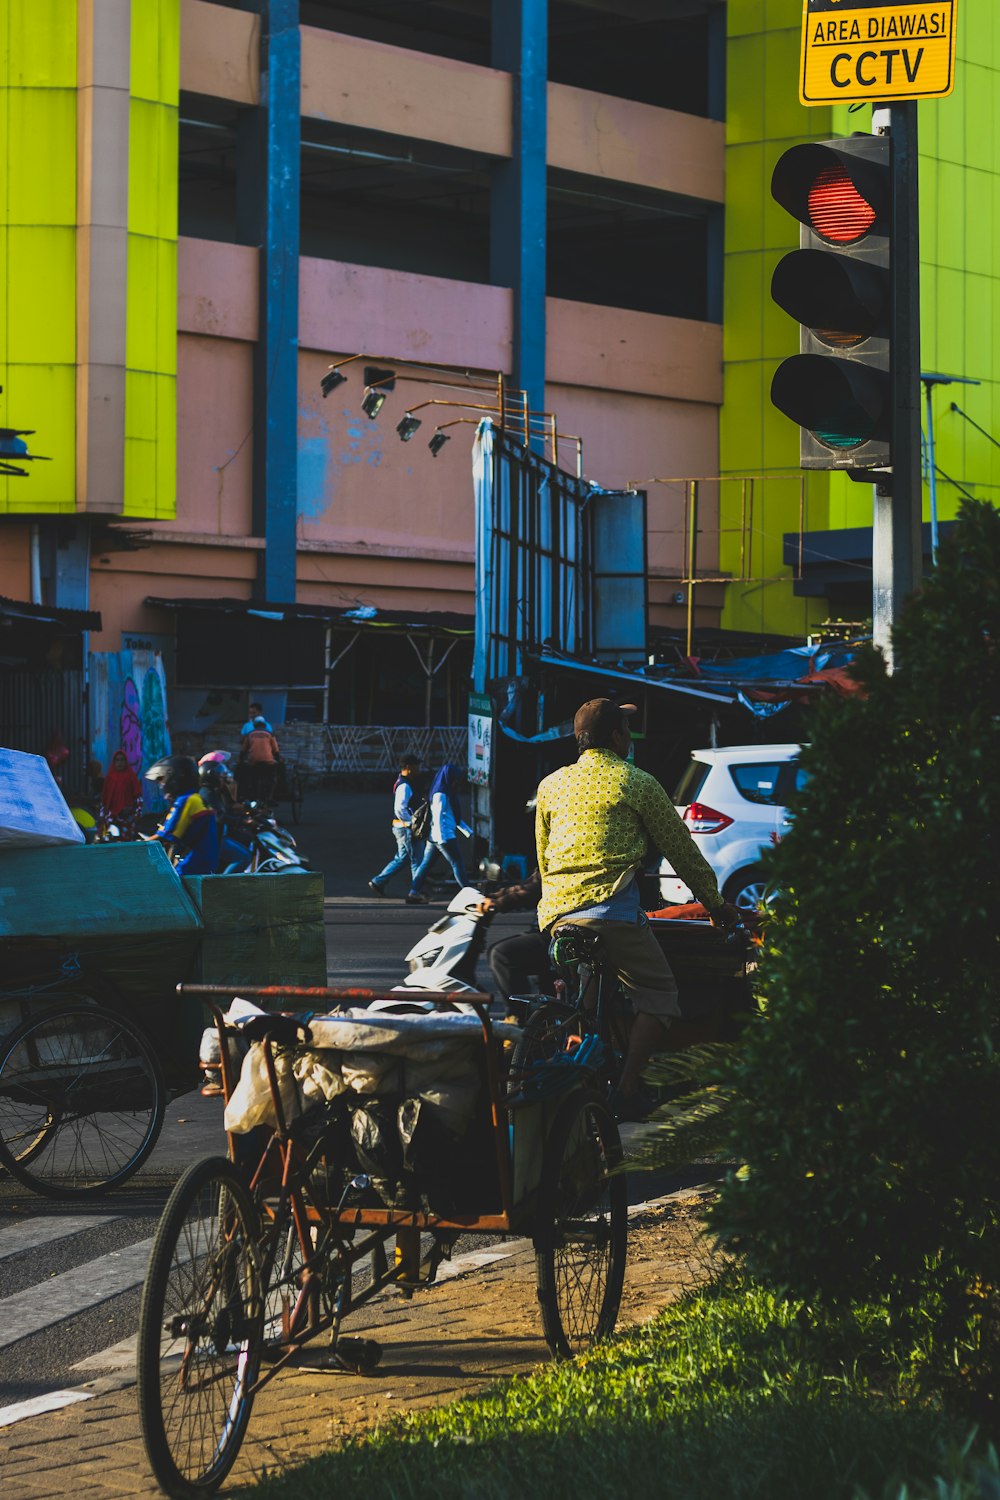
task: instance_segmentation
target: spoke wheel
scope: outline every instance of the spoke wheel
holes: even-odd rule
[[[264,1301],[263,1342],[266,1357],[275,1358],[287,1345],[291,1321],[301,1293],[301,1278],[305,1263],[293,1216],[289,1214],[284,1223],[271,1232],[275,1234],[277,1243]]]
[[[731,878],[727,883],[723,893],[726,900],[743,910],[758,911],[765,905],[769,887],[764,871],[757,867],[748,867]]]
[[[261,1360],[265,1293],[257,1211],[235,1167],[224,1158],[210,1158],[192,1165],[176,1184],[156,1232],[141,1302],[137,1359],[139,1416],[147,1455],[157,1481],[170,1497],[208,1495],[219,1486],[234,1464],[245,1435]]]
[[[76,999],[57,1009],[31,1018],[7,1036],[0,1047],[0,1162],[15,1177],[36,1193],[59,1200],[102,1192],[121,1184],[143,1164],[155,1145],[163,1120],[167,1093],[161,1071],[150,1044],[134,1026],[114,1012]]]
[[[547,1142],[539,1195],[540,1207],[535,1236],[537,1290],[546,1341],[555,1358],[568,1358],[581,1352],[613,1331],[621,1299],[627,1248],[627,1192],[625,1175],[614,1170],[623,1158],[618,1130],[607,1106],[594,1095],[580,1091],[569,1098],[556,1119]]]

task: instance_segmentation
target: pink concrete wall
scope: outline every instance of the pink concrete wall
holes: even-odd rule
[[[25,602],[30,600],[30,527],[26,525],[15,525],[5,524],[0,531],[0,596]]]
[[[447,58],[308,27],[302,27],[302,115],[399,135],[455,145],[494,156],[511,155],[511,75]]]
[[[205,532],[233,538],[248,535],[251,529],[252,403],[253,345],[226,339],[181,335],[178,340],[178,489],[176,522],[165,528],[168,534],[178,531]]]
[[[202,334],[212,337],[256,341],[258,333],[258,254],[256,248],[182,237],[178,241],[178,327],[180,332]]]
[[[257,103],[259,96],[259,16],[200,0],[180,0],[180,65],[181,87],[192,92],[229,99],[248,105]]]
[[[211,547],[177,543],[159,542],[136,553],[94,556],[91,573],[91,607],[101,612],[103,630],[91,636],[92,651],[117,651],[120,647],[120,632],[171,632],[174,625],[174,613],[144,606],[143,599],[149,595],[168,597],[248,597],[256,568],[256,551],[248,549]]]
[[[722,404],[722,332],[721,325],[549,298],[547,302],[547,371],[552,383],[649,394],[674,400]]]
[[[507,289],[378,268],[304,257],[300,266],[300,347],[327,352],[336,349],[353,352],[361,349],[377,356],[489,369],[509,370],[511,358],[511,293]]]
[[[725,123],[551,82],[548,88],[548,165],[709,201],[724,201]]]
[[[512,88],[510,75],[497,70],[306,26],[302,30],[302,112],[305,116],[460,147],[501,158],[511,153]],[[716,202],[724,200],[724,124],[563,84],[551,83],[548,90],[548,161],[555,167]],[[245,104],[258,101],[257,17],[199,0],[181,0],[181,82],[184,89]]]
[[[477,413],[434,407],[417,412],[425,425],[403,445],[393,429],[406,410],[431,397],[476,401],[490,398],[400,381],[374,423],[361,413],[361,362],[344,368],[349,380],[324,401],[319,381],[331,360],[364,347],[383,360],[406,358],[484,369],[510,366],[510,294],[507,290],[305,258],[302,263],[299,440],[299,597],[311,602],[472,611],[473,547],[471,423],[450,428],[451,442],[433,459],[426,445],[437,423]],[[144,552],[95,559],[93,594],[106,626],[94,649],[117,649],[120,629],[169,630],[172,619],[141,604],[146,594],[249,597],[261,542],[251,536],[252,368],[257,312],[257,258],[254,249],[182,239],[179,254],[178,520],[151,530],[156,543]],[[586,476],[610,487],[659,476],[717,473],[717,403],[721,398],[721,331],[712,325],[549,299],[548,403],[564,432],[583,434]],[[651,488],[649,555],[654,618],[683,618],[668,603],[683,560],[677,492]],[[710,561],[714,541],[711,495],[707,492],[702,561]],[[575,468],[575,452],[569,443],[559,452],[562,465]]]

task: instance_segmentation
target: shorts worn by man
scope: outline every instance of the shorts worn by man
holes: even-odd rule
[[[647,1059],[663,1041],[663,1030],[678,1013],[676,981],[641,909],[636,874],[643,864],[649,844],[663,854],[720,926],[732,926],[738,918],[735,909],[723,901],[713,873],[659,782],[626,760],[631,740],[628,719],[636,707],[595,698],[582,705],[573,722],[580,758],[549,776],[539,786],[536,816],[536,843],[543,890],[538,909],[539,928],[548,932],[561,920],[598,929],[608,956],[631,999],[635,1017],[620,1086],[622,1095],[632,1095]]]

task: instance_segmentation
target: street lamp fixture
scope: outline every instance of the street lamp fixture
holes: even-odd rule
[[[366,388],[361,405],[364,412],[371,420],[376,420],[386,400],[386,393],[384,389],[378,388]]]
[[[396,426],[396,431],[402,441],[407,443],[422,424],[420,419],[407,412]]]
[[[436,431],[432,437],[428,445],[431,454],[436,458],[444,446],[450,439],[450,435],[440,431]]]
[[[346,382],[348,377],[335,367],[331,367],[321,381],[322,397],[327,398],[335,388]]]

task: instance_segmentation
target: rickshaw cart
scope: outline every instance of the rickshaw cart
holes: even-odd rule
[[[138,1170],[156,1144],[169,1098],[196,1085],[196,1039],[179,1012],[175,987],[195,958],[201,935],[200,919],[160,844],[7,849],[0,859],[5,890],[0,915],[5,966],[0,991],[0,1166],[32,1190],[50,1198],[73,1199],[118,1187]]]
[[[544,1336],[555,1357],[570,1356],[611,1332],[618,1314],[626,1259],[627,1198],[619,1132],[587,1066],[568,1060],[531,1078],[516,1078],[505,1066],[519,1029],[490,1021],[487,995],[461,997],[475,1012],[456,1016],[452,996],[344,990],[239,989],[241,999],[292,1003],[432,1001],[435,1012],[412,1018],[416,1059],[442,1035],[470,1048],[481,1086],[464,1148],[429,1158],[429,1177],[417,1172],[399,1202],[380,1201],[359,1161],[358,1103],[348,1129],[340,1096],[289,1117],[289,1080],[317,1067],[309,1035],[338,1036],[336,1022],[375,1026],[373,1018],[261,1014],[238,1031],[227,1024],[217,1002],[236,996],[232,987],[179,986],[209,1001],[218,1033],[225,1099],[233,1100],[237,1042],[257,1044],[253,1065],[265,1079],[271,1124],[229,1139],[229,1154],[197,1162],[178,1180],[157,1230],[142,1298],[138,1347],[138,1399],[144,1442],[153,1471],[164,1492],[179,1498],[209,1493],[221,1483],[237,1458],[257,1392],[310,1341],[325,1333],[329,1368],[370,1369],[380,1354],[373,1342],[341,1336],[343,1318],[391,1285],[407,1296],[430,1284],[460,1234],[523,1235],[532,1239]]]

